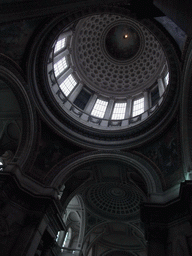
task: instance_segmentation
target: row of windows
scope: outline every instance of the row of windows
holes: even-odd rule
[[[92,115],[99,118],[103,118],[105,114],[107,107],[108,103],[107,101],[103,101],[99,99],[98,98],[91,113],[91,115]],[[112,115],[112,120],[121,120],[125,118],[126,109],[127,103],[115,103],[115,104]],[[144,111],[144,97],[141,98],[137,100],[134,100],[133,105],[133,111],[132,115],[133,117],[143,113]]]
[[[69,95],[73,90],[77,84],[77,82],[71,73],[60,85],[60,88],[66,97],[70,96]],[[97,99],[95,104],[92,110],[91,115],[92,115],[99,118],[103,118],[105,114],[108,105],[108,101],[104,101],[100,99]],[[112,120],[119,120],[124,119],[126,110],[127,103],[115,103],[115,104],[112,115]],[[134,101],[133,106],[133,116],[139,115],[140,114],[144,112],[144,98],[140,98],[140,99]],[[66,69],[66,61],[63,57],[63,59],[57,62],[54,66],[54,67],[55,76],[58,76],[62,71],[63,73],[63,69]]]
[[[91,111],[91,115],[98,118],[104,118],[107,108],[109,102],[98,98],[95,103]],[[70,95],[78,83],[71,73],[59,86],[64,95],[67,97]],[[112,113],[111,120],[123,120],[125,117],[127,105],[126,101],[121,103],[115,103]],[[54,69],[55,77],[57,78],[66,71],[69,67],[66,57],[63,57],[54,64]],[[74,104],[78,107],[83,110],[90,99],[91,95],[83,89],[75,99]],[[144,111],[144,97],[140,97],[140,98],[133,101],[132,113],[132,117],[142,114]],[[54,55],[57,56],[66,46],[67,36],[57,41],[54,50]],[[158,85],[151,92],[151,106],[155,105],[158,101],[160,97],[159,92]],[[166,87],[169,82],[169,73],[164,77],[164,83]]]
[[[71,74],[60,84],[60,88],[66,97],[70,96],[69,95],[73,90],[77,84],[77,82],[72,74]],[[91,115],[92,115],[99,118],[103,118],[105,114],[108,105],[108,101],[104,101],[98,98],[92,110]],[[126,110],[127,103],[115,103],[115,104],[112,115],[112,120],[119,120],[124,119]],[[54,68],[55,76],[57,77],[68,67],[67,65],[66,58],[64,57],[56,63],[54,64]],[[142,99],[135,100],[133,104],[133,113],[132,115],[133,117],[140,114],[144,112],[144,98],[140,98]],[[59,45],[57,48],[59,49]]]
[[[71,74],[60,84],[60,88],[63,93],[67,98],[69,95],[77,85],[78,84],[76,80],[72,74]],[[97,99],[91,112],[91,115],[96,117],[99,118],[104,118],[105,113],[109,102],[99,99]],[[115,103],[111,119],[114,120],[121,120],[125,118],[127,103],[123,102],[124,103]],[[132,116],[134,117],[143,113],[144,111],[144,97],[139,98],[133,101],[133,107]],[[85,97],[86,95],[81,96],[82,93],[83,95],[84,90],[82,90],[80,94],[78,96],[74,103],[76,105],[83,110],[90,97],[91,96],[87,93],[89,97]],[[65,59],[63,58],[54,65],[54,71],[56,76],[58,76],[59,72],[63,72],[64,67],[66,70]],[[151,97],[152,105],[156,104],[159,98],[159,91],[157,86],[156,89],[151,92]],[[167,85],[169,81],[169,74],[167,74],[165,78],[165,84],[167,87]],[[85,104],[82,103],[85,101]],[[87,100],[84,99],[87,98]]]

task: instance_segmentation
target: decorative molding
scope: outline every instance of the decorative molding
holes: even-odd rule
[[[21,110],[22,118],[22,132],[20,142],[16,152],[12,161],[18,164],[24,172],[24,168],[31,166],[32,160],[34,157],[34,152],[36,152],[35,146],[36,142],[36,137],[37,123],[36,114],[29,95],[30,95],[22,70],[19,68],[17,64],[7,57],[1,54],[0,55],[0,77],[10,88],[14,94],[19,104]]]
[[[44,88],[48,87],[41,85],[48,83],[47,78],[45,63],[49,57],[48,55],[53,44],[53,43],[64,28],[72,24],[82,18],[91,15],[101,13],[112,13],[131,18],[130,11],[127,10],[115,8],[100,7],[95,9],[85,9],[67,16],[68,15],[60,16],[53,20],[41,30],[37,36],[31,49],[31,53],[29,57],[27,71],[28,69],[28,79],[30,83],[31,92],[35,103],[39,112],[43,118],[58,134],[75,143],[91,148],[104,149],[132,147],[148,141],[164,130],[168,122],[170,122],[175,113],[179,102],[178,99],[180,87],[180,66],[178,58],[173,47],[170,43],[168,38],[161,31],[151,20],[145,20],[139,21],[152,32],[164,50],[167,59],[170,72],[170,85],[163,102],[162,101],[161,107],[157,108],[151,116],[142,122],[142,126],[139,124],[119,132],[115,131],[101,131],[81,124],[68,115],[65,114],[49,91]],[[34,66],[34,70],[30,68]]]
[[[72,156],[69,161],[64,160],[61,162],[51,170],[45,179],[45,183],[50,182],[52,183],[49,185],[56,187],[61,185],[61,183],[65,183],[69,177],[73,174],[78,171],[78,169],[82,166],[88,165],[95,161],[108,160],[110,161],[112,159],[118,162],[119,161],[132,167],[138,171],[143,178],[147,185],[149,195],[152,193],[162,192],[162,186],[160,178],[152,166],[146,160],[135,154],[131,153],[127,153],[119,151],[94,151],[92,152],[84,152],[81,154],[76,155],[76,157]]]

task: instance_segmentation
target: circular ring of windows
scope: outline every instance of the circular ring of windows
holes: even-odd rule
[[[178,95],[179,71],[179,62],[174,50],[167,38],[160,29],[150,21],[146,20],[140,22],[135,19],[114,13],[102,13],[100,14],[90,14],[85,17],[80,17],[72,22],[68,20],[58,21],[56,25],[50,27],[50,31],[41,40],[41,47],[36,58],[38,66],[35,70],[37,79],[35,84],[37,95],[42,95],[41,99],[46,97],[47,110],[59,120],[59,133],[69,138],[76,139],[82,144],[89,145],[91,140],[92,146],[99,142],[107,147],[112,144],[105,141],[118,141],[119,146],[143,134],[141,130],[146,133],[151,127],[160,126],[160,122],[174,111]],[[37,103],[40,108],[46,105]]]
[[[66,113],[71,115],[77,120],[84,124],[98,129],[117,130],[129,127],[139,123],[153,113],[154,110],[159,107],[163,100],[164,94],[169,83],[169,72],[166,58],[157,40],[142,25],[138,24],[132,20],[115,15],[94,15],[80,21],[73,32],[70,27],[64,30],[58,37],[53,44],[50,54],[50,61],[47,67],[50,88],[56,100]],[[145,46],[143,42],[141,53],[133,62],[129,57],[122,62],[118,57],[110,62],[102,48],[101,42],[107,40],[108,48],[115,54],[115,47],[118,48],[118,43],[109,48],[113,43],[114,39],[105,35],[109,29],[115,31],[110,32],[114,34],[118,26],[124,27],[115,37],[118,42],[118,37],[123,41],[122,45],[126,47],[128,39],[124,39],[127,29],[129,34],[134,23],[134,29],[133,34],[136,34],[136,29],[140,30],[135,41],[139,41],[139,36],[145,40]],[[134,52],[135,48],[139,48],[139,42],[129,42],[127,52]],[[95,32],[93,24],[103,21],[103,25],[100,33]],[[123,48],[120,44],[118,52],[124,54]],[[152,40],[150,49],[147,43],[147,40]],[[104,22],[106,18],[109,23],[109,27]],[[99,47],[94,43],[98,41]],[[112,22],[116,18],[118,22]],[[103,62],[98,61],[103,58]],[[156,47],[157,51],[152,49]],[[148,55],[153,51],[150,57]],[[100,59],[95,57],[99,55]],[[94,79],[97,75],[98,73],[98,78]],[[146,56],[146,48],[148,53]]]

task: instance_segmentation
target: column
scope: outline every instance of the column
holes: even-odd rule
[[[114,105],[114,100],[110,99],[108,103],[107,108],[105,112],[104,119],[105,119],[109,120],[112,114],[112,112]]]
[[[131,98],[130,98],[128,99],[127,100],[127,104],[126,108],[125,119],[127,119],[131,117],[132,106],[132,102],[133,102]]]
[[[148,110],[149,108],[149,92],[148,91],[144,91],[144,112]]]
[[[86,106],[84,111],[88,114],[91,114],[91,112],[95,104],[97,99],[97,95],[95,94],[93,95],[92,95],[87,105],[88,106]]]

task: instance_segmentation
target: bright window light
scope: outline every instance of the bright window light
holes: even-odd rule
[[[63,58],[56,63],[54,65],[54,70],[56,78],[59,74],[60,74],[68,67],[67,62],[65,57]]]
[[[62,247],[68,247],[71,239],[72,233],[72,231],[70,227],[65,236],[65,238],[63,242]],[[64,250],[65,249],[61,249],[62,253]]]
[[[65,95],[66,96],[68,96],[72,90],[73,90],[77,83],[72,75],[70,74],[64,81],[60,86],[60,87],[62,91]]]
[[[103,118],[107,107],[108,103],[107,101],[103,101],[99,99],[97,99],[97,100],[92,111],[91,115],[95,116],[99,118]]]
[[[66,43],[66,38],[64,38],[60,40],[56,43],[55,47],[54,52],[55,53],[59,51],[63,48],[65,47]]]
[[[58,231],[56,239],[56,241],[57,243],[60,235],[60,231]]]
[[[165,83],[165,86],[167,86],[169,82],[169,72],[168,72],[164,79]]]
[[[69,236],[69,232],[67,232],[65,238],[63,242],[62,247],[65,247],[67,240]]]
[[[144,98],[144,97],[137,100],[134,101],[133,106],[133,111],[132,115],[133,117],[138,115],[144,112]]]
[[[4,171],[3,170],[2,166],[3,168],[3,162],[4,161],[0,160],[0,171]]]
[[[112,118],[113,120],[117,120],[124,119],[126,107],[126,103],[115,103],[115,106],[113,110]]]

